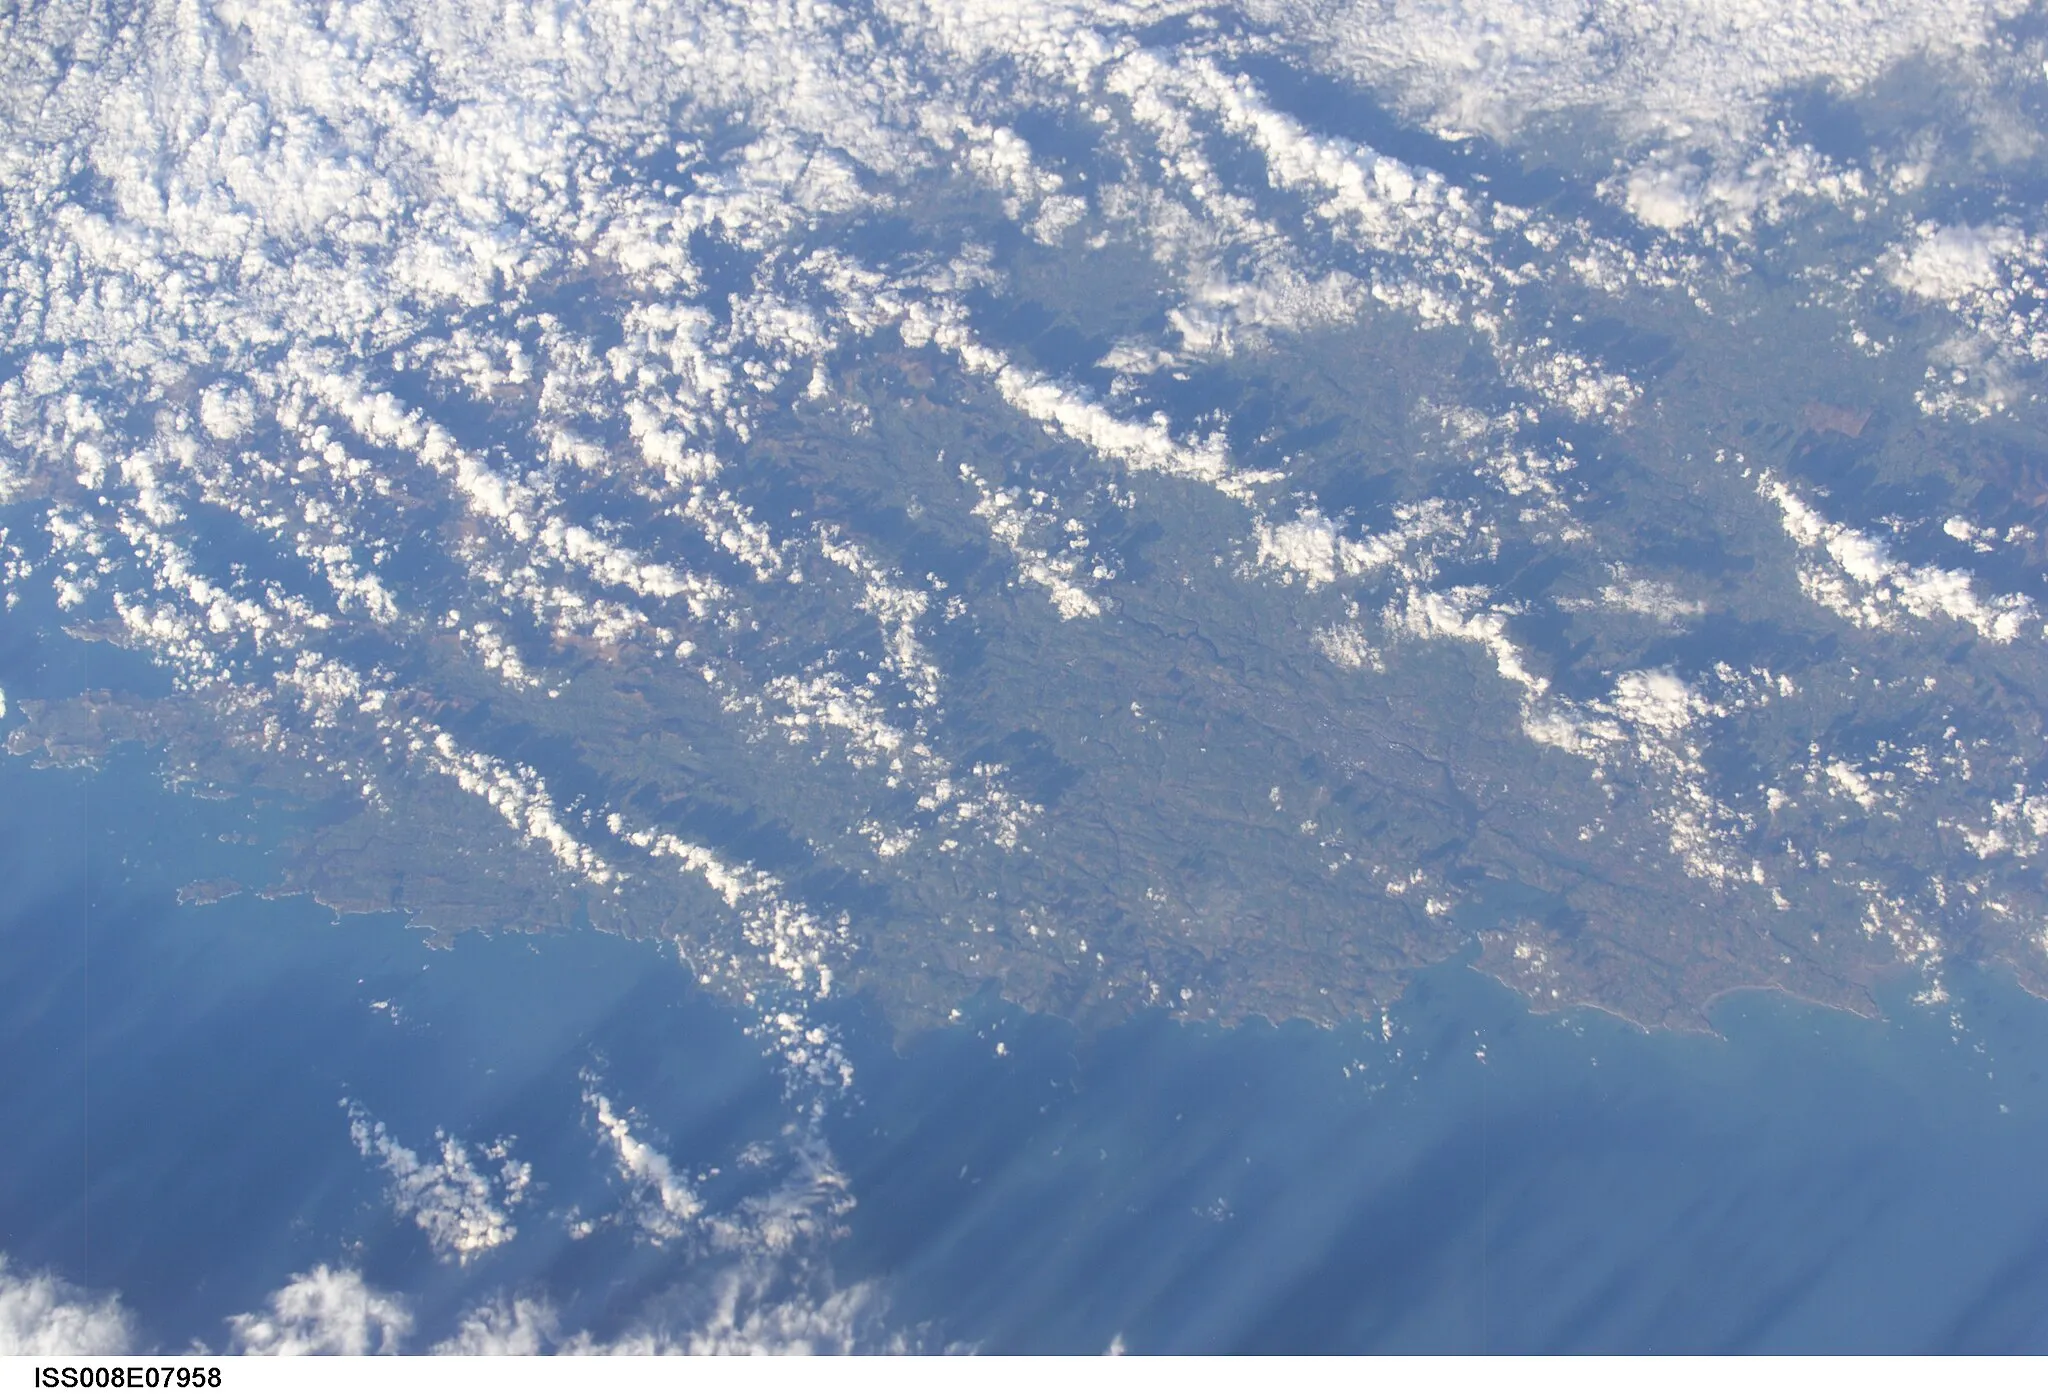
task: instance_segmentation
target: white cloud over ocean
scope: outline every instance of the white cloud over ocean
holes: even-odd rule
[[[478,1167],[467,1144],[440,1131],[436,1135],[437,1159],[426,1160],[394,1139],[383,1123],[370,1116],[358,1102],[345,1100],[351,1139],[362,1156],[376,1160],[390,1178],[390,1200],[397,1213],[410,1219],[425,1234],[437,1257],[464,1263],[512,1241],[518,1232],[510,1212],[521,1204],[532,1184],[532,1168],[510,1155],[510,1141],[501,1140],[481,1149],[487,1171]]]
[[[403,1297],[371,1287],[357,1270],[318,1265],[271,1293],[263,1311],[228,1317],[230,1353],[254,1355],[385,1355],[399,1353],[415,1322],[409,1304]]]
[[[133,1317],[116,1294],[87,1292],[49,1271],[23,1271],[0,1254],[0,1356],[75,1356],[137,1354],[139,1336]]]

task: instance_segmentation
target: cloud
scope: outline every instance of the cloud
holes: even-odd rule
[[[1410,588],[1403,599],[1390,602],[1382,615],[1388,629],[1422,639],[1454,639],[1478,645],[1491,656],[1499,674],[1530,698],[1541,697],[1549,690],[1549,680],[1533,672],[1509,634],[1505,612],[1486,607],[1487,594],[1479,588],[1461,587],[1445,593]]]
[[[532,1182],[530,1165],[511,1159],[507,1140],[484,1149],[484,1159],[500,1163],[495,1178],[478,1169],[464,1143],[437,1130],[439,1161],[426,1161],[394,1139],[382,1123],[369,1116],[359,1103],[343,1100],[350,1117],[350,1136],[363,1156],[377,1160],[392,1179],[391,1202],[400,1215],[409,1217],[423,1231],[437,1257],[465,1263],[511,1241],[518,1231],[507,1212],[522,1201]]]
[[[886,1293],[874,1282],[840,1286],[829,1262],[830,1245],[844,1233],[839,1220],[854,1204],[827,1146],[814,1135],[801,1135],[789,1154],[787,1169],[771,1190],[745,1198],[727,1212],[712,1211],[680,1180],[668,1158],[632,1136],[626,1119],[594,1091],[590,1097],[600,1128],[614,1143],[620,1171],[635,1187],[637,1203],[630,1213],[643,1232],[661,1243],[690,1233],[702,1238],[680,1280],[612,1335],[600,1336],[586,1330],[563,1336],[559,1311],[541,1296],[497,1297],[465,1312],[453,1333],[433,1347],[436,1354],[815,1354],[912,1350],[919,1337],[888,1326]]]
[[[652,1302],[654,1310],[607,1337],[583,1329],[564,1336],[557,1307],[543,1297],[497,1297],[469,1309],[458,1320],[454,1332],[431,1347],[430,1354],[481,1356],[534,1355],[593,1356],[632,1355],[782,1355],[908,1352],[917,1346],[912,1336],[889,1329],[880,1288],[868,1282],[841,1289],[801,1264],[793,1270],[745,1259],[687,1279]]]
[[[724,1209],[712,1209],[670,1158],[640,1136],[641,1121],[600,1092],[596,1074],[586,1071],[584,1097],[599,1137],[610,1145],[614,1167],[630,1194],[619,1215],[658,1246],[686,1240],[691,1260],[682,1280],[619,1333],[601,1338],[586,1331],[558,1340],[556,1314],[542,1302],[501,1301],[470,1313],[452,1342],[480,1351],[538,1342],[561,1354],[670,1354],[821,1353],[907,1349],[912,1337],[887,1327],[885,1294],[873,1283],[839,1286],[831,1269],[830,1248],[845,1232],[843,1220],[855,1205],[846,1179],[813,1121],[788,1125],[781,1143],[750,1146],[740,1160],[748,1170],[781,1162],[773,1184]]]
[[[609,1337],[582,1330],[563,1336],[558,1308],[546,1296],[494,1296],[462,1312],[449,1335],[425,1348],[425,1353],[446,1356],[792,1354],[901,1353],[916,1348],[916,1337],[887,1327],[885,1301],[876,1285],[833,1286],[828,1270],[807,1262],[781,1266],[752,1258],[719,1265],[655,1298],[650,1311]],[[228,1353],[252,1355],[393,1355],[417,1351],[410,1343],[416,1323],[410,1298],[371,1287],[358,1271],[322,1266],[296,1276],[269,1297],[266,1312],[231,1316]],[[62,1345],[4,1348],[10,1354],[120,1354],[128,1345]]]
[[[1695,166],[1687,164],[1675,167],[1646,167],[1633,171],[1625,182],[1625,203],[1630,212],[1645,225],[1671,231],[1682,229],[1695,220],[1701,205],[1701,171]]]
[[[2048,358],[2048,311],[2043,311],[2041,291],[2048,268],[2048,240],[2038,231],[2030,235],[2010,224],[1948,225],[1926,223],[1879,258],[1879,268],[1889,282],[1914,300],[1945,308],[1957,323],[1957,331],[1931,348],[1924,386],[1914,395],[1927,415],[1982,420],[2033,399],[2026,382]]]
[[[1487,0],[1252,0],[1250,10],[1289,32],[1308,59],[1397,96],[1410,112],[1438,125],[1508,137],[1536,117],[1588,108],[1604,111],[1633,135],[1710,144],[1741,142],[1761,126],[1774,98],[1788,89],[1821,83],[1853,91],[1917,54],[1951,58],[1985,49],[1998,24],[2025,11],[2023,0]]]
[[[0,1254],[0,1356],[76,1356],[129,1354],[140,1349],[134,1319],[115,1294],[91,1294],[46,1271],[25,1273],[12,1269],[6,1257]]]
[[[556,1348],[559,1331],[559,1316],[553,1305],[545,1299],[529,1297],[501,1297],[468,1310],[458,1322],[455,1332],[432,1347],[433,1355],[537,1355],[550,1353]]]
[[[703,1289],[680,1295],[698,1310],[694,1321],[676,1324],[652,1323],[603,1342],[583,1333],[562,1344],[559,1353],[571,1355],[791,1355],[907,1352],[913,1348],[909,1337],[887,1331],[881,1323],[884,1307],[877,1288],[870,1284],[778,1295],[780,1276],[763,1272],[752,1264],[727,1268]]]
[[[1682,730],[1691,723],[1701,706],[1697,697],[1685,681],[1669,670],[1626,672],[1617,680],[1613,701],[1615,712],[1629,722],[1649,727],[1668,735]]]
[[[1311,640],[1324,656],[1339,667],[1350,669],[1371,669],[1376,672],[1385,672],[1385,664],[1381,654],[1372,644],[1365,630],[1357,623],[1342,623],[1315,630]]]
[[[255,1355],[397,1354],[413,1327],[413,1316],[406,1298],[371,1288],[357,1271],[320,1266],[294,1277],[269,1297],[266,1312],[241,1314],[228,1318],[231,1353]]]
[[[1810,598],[1862,628],[1897,629],[1904,615],[1922,619],[1945,618],[1967,624],[1992,643],[2007,644],[2036,628],[2040,615],[2030,600],[2017,594],[1980,596],[1970,573],[1927,565],[1913,566],[1896,560],[1883,540],[1825,518],[1780,479],[1767,470],[1758,477],[1757,491],[1779,507],[1785,532],[1802,550],[1824,556],[1831,565],[1802,566],[1799,581]]]
[[[1099,618],[1103,612],[1102,604],[1081,583],[1082,579],[1106,576],[1107,569],[1098,566],[1084,572],[1088,541],[1084,527],[1076,520],[1057,521],[1055,512],[1025,503],[1026,490],[992,487],[967,465],[959,466],[960,478],[980,496],[971,513],[987,522],[990,536],[1007,547],[1017,559],[1021,578],[1047,592],[1054,609],[1064,621]],[[1034,545],[1030,538],[1046,538],[1044,545]],[[1048,497],[1041,494],[1035,502],[1044,503]]]
[[[1665,624],[1674,624],[1704,614],[1705,604],[1681,596],[1671,584],[1647,578],[1629,576],[1624,568],[1617,567],[1615,583],[1603,588],[1600,594],[1601,604],[1614,610],[1642,615]]]
[[[1608,568],[1614,579],[1593,598],[1561,597],[1556,604],[1561,611],[1579,613],[1604,611],[1639,615],[1663,625],[1676,626],[1705,613],[1705,603],[1684,597],[1671,583],[1633,574],[1627,564],[1611,563]]]
[[[249,433],[254,417],[253,403],[248,393],[240,388],[214,386],[202,392],[200,400],[200,420],[207,432],[217,439],[225,441],[237,440]]]
[[[1945,302],[2000,284],[2002,261],[2021,246],[2021,238],[2013,228],[2001,226],[1928,226],[1920,229],[1914,241],[1889,253],[1883,262],[1887,279],[1902,291],[1925,300]]]
[[[1331,584],[1341,577],[1354,578],[1392,569],[1405,580],[1426,580],[1434,574],[1435,544],[1445,538],[1452,547],[1465,538],[1471,523],[1469,515],[1436,498],[1403,505],[1393,510],[1397,525],[1385,532],[1354,539],[1345,535],[1344,524],[1311,508],[1277,525],[1262,518],[1256,522],[1257,566],[1301,579],[1309,589]]]
[[[605,1095],[598,1091],[595,1076],[585,1073],[584,1101],[592,1109],[599,1134],[611,1146],[618,1175],[630,1190],[630,1213],[641,1232],[656,1245],[676,1240],[688,1233],[705,1208],[702,1201],[666,1155],[634,1133],[631,1114],[619,1112]]]
[[[30,576],[169,670],[187,731],[228,723],[265,778],[361,802],[364,830],[334,876],[389,886],[388,833],[428,814],[530,888],[555,885],[595,922],[676,935],[701,985],[744,1007],[805,1107],[849,1083],[847,1054],[805,1006],[851,972],[876,925],[793,886],[904,888],[944,926],[999,884],[1011,909],[1068,898],[1087,820],[1022,802],[983,752],[979,718],[1025,690],[983,682],[981,654],[1032,654],[1019,677],[1069,694],[1133,680],[1117,649],[1156,606],[1242,619],[1215,658],[1286,628],[1450,738],[1406,640],[1455,640],[1483,651],[1529,736],[1638,787],[1579,821],[1587,837],[1641,840],[1645,818],[1719,826],[1687,750],[1752,737],[1711,713],[1726,686],[1705,658],[1678,680],[1647,632],[1702,613],[1671,587],[1624,574],[1656,533],[1659,488],[1698,486],[1692,465],[1638,450],[1660,487],[1621,491],[1607,469],[1581,469],[1554,417],[1650,414],[1651,359],[1598,323],[1648,312],[1685,352],[1793,296],[1876,354],[1955,316],[1922,401],[1945,414],[2019,406],[2048,345],[2031,224],[1933,225],[1906,167],[1835,165],[1762,120],[1789,86],[1855,88],[1915,53],[1985,76],[2001,0],[1249,0],[1265,31],[1188,0],[880,0],[878,25],[847,9],[720,0],[589,8],[377,0],[351,39],[299,0],[117,6],[47,0],[13,62],[50,71],[0,91],[0,273],[16,308],[0,331],[19,369],[0,382],[0,495],[31,491],[50,555],[0,557],[10,589]],[[1468,168],[1392,158],[1265,73],[1287,47],[1428,122],[1515,136],[1553,112],[1624,127],[1620,161],[1580,182],[1671,237],[1605,238],[1564,199],[1519,209]],[[802,853],[760,866],[627,820],[608,759],[583,797],[493,748],[501,716],[544,734],[639,730],[664,788],[748,790]],[[1998,640],[2039,622],[2027,604],[1820,519],[1796,556],[1798,584],[1857,623],[1908,638],[1914,617],[1953,617]],[[413,1151],[364,1114],[351,1131],[439,1256],[464,1262],[510,1241],[520,1188],[485,1150],[444,1135]],[[726,1261],[770,1241],[769,1208],[708,1210],[709,1179],[665,1156],[643,1118],[594,1089],[588,1107],[622,1180],[619,1224]],[[1851,203],[1869,242],[1860,264],[1795,264],[1827,238],[1785,238],[1790,274],[1767,285],[1680,241],[1769,221],[1806,198]],[[718,1325],[715,1309],[661,1329],[740,1343],[804,1331],[772,1285]],[[1549,651],[1540,580],[1564,548],[1574,576],[1608,563],[1613,584],[1573,600],[1575,654]],[[1130,945],[1108,942],[1056,978],[1109,996],[1134,980]],[[973,472],[883,443],[914,419],[985,452]],[[1785,568],[1715,582],[1730,611],[1798,605]],[[1582,656],[1620,678],[1606,699],[1566,702],[1543,675]],[[542,1341],[541,1311],[507,1298],[463,1339]],[[1062,255],[1022,262],[970,219],[995,205]],[[1045,982],[1041,966],[968,948],[939,970]],[[455,734],[426,716],[477,685],[504,698]],[[1338,751],[1347,714],[1288,712],[1294,739]],[[1092,739],[1059,757],[1101,791],[1118,768]],[[1384,426],[1439,411],[1479,423],[1464,441]],[[1766,380],[1796,351],[1765,338],[1748,373]],[[830,1231],[835,1200],[773,1212]],[[877,216],[909,240],[862,261]],[[1043,311],[1086,334],[1015,337]],[[1096,337],[1118,346],[1092,370],[1064,360]],[[1000,567],[918,574],[993,547]],[[725,903],[678,907],[673,893],[694,879]],[[442,539],[423,572],[404,560],[420,536]],[[1657,410],[1699,407],[1661,376]]]

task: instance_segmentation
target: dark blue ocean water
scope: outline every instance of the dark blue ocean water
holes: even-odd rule
[[[859,1204],[832,1259],[841,1281],[880,1280],[898,1325],[995,1350],[1413,1350],[1963,1350],[2048,1348],[2047,1006],[1993,981],[1952,979],[1963,1028],[1901,999],[1881,1024],[1757,996],[1725,1005],[1721,1039],[1649,1037],[1598,1015],[1532,1019],[1500,988],[1455,964],[1431,974],[1393,1015],[1394,1030],[1194,1029],[1148,1019],[1084,1043],[1063,1025],[977,1002],[966,1026],[896,1048],[857,1008],[846,1019],[860,1098],[829,1125]],[[346,1264],[417,1301],[423,1342],[483,1295],[545,1290],[573,1329],[615,1324],[675,1276],[676,1256],[611,1232],[572,1242],[564,1219],[616,1204],[580,1096],[579,1071],[595,1067],[680,1162],[722,1162],[787,1120],[779,1081],[724,1008],[697,995],[669,955],[603,936],[467,938],[435,951],[390,918],[334,919],[303,899],[178,907],[177,884],[223,873],[260,883],[260,850],[219,838],[262,829],[261,811],[162,795],[139,755],[91,777],[0,762],[0,1246],[14,1263],[122,1295],[153,1344],[221,1343],[224,1320],[315,1263]],[[424,1155],[438,1126],[478,1144],[509,1133],[545,1188],[515,1242],[464,1269],[436,1262],[349,1140],[341,1098],[355,1098]]]

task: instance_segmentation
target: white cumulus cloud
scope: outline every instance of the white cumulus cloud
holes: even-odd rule
[[[139,1349],[134,1319],[115,1294],[91,1294],[49,1272],[24,1272],[11,1268],[6,1256],[0,1255],[0,1355],[49,1357],[128,1354]]]
[[[1887,256],[1884,269],[1891,284],[1921,299],[1944,302],[1999,284],[2001,261],[2021,244],[2015,230],[2000,226],[1928,226],[1919,231],[1914,241]]]
[[[609,1098],[597,1090],[595,1078],[586,1074],[584,1098],[594,1115],[597,1130],[612,1149],[618,1174],[631,1193],[631,1212],[641,1233],[657,1244],[681,1238],[703,1212],[703,1203],[666,1154],[635,1133],[631,1114],[616,1109]]]
[[[397,1353],[414,1325],[409,1303],[403,1297],[370,1287],[359,1272],[320,1265],[296,1276],[270,1295],[265,1312],[234,1315],[228,1319],[232,1353],[256,1355],[360,1355]]]
[[[392,1180],[391,1201],[396,1211],[412,1220],[426,1236],[437,1257],[465,1263],[512,1240],[518,1231],[507,1213],[522,1200],[531,1184],[531,1167],[510,1157],[508,1143],[502,1141],[483,1149],[484,1161],[499,1163],[495,1175],[480,1170],[464,1142],[437,1131],[438,1160],[426,1160],[394,1139],[383,1124],[368,1115],[359,1104],[348,1102],[351,1138],[363,1156],[377,1160]]]
[[[1254,0],[1252,10],[1288,27],[1314,60],[1396,94],[1412,112],[1445,127],[1508,135],[1533,118],[1578,109],[1602,110],[1639,135],[1714,143],[1745,137],[1761,125],[1774,98],[1788,89],[1819,83],[1854,90],[1914,56],[1954,57],[1985,49],[1999,23],[2025,11],[2023,0],[1348,0]]]

